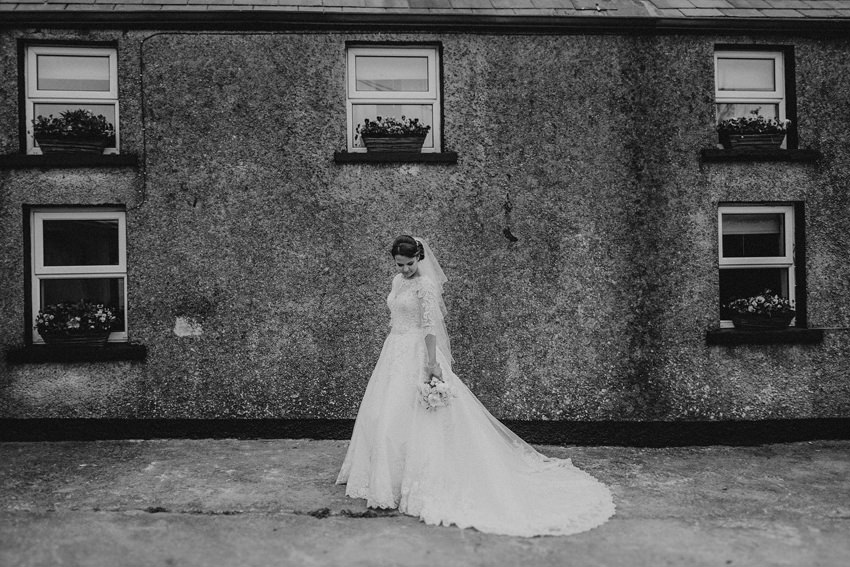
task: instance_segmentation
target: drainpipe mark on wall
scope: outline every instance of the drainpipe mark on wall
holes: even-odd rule
[[[511,233],[511,212],[513,207],[510,199],[510,195],[509,191],[506,195],[506,200],[503,206],[505,213],[505,227],[503,231],[504,236],[511,242],[515,242],[519,239]]]

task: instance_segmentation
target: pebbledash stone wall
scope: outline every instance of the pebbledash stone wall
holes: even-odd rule
[[[8,31],[0,39],[0,98],[13,103],[0,106],[0,154],[18,152],[18,39],[115,40],[119,49],[122,152],[139,155],[140,166],[72,168],[11,167],[0,170],[0,349],[7,352],[24,346],[24,205],[118,203],[127,206],[129,335],[149,349],[145,362],[0,363],[0,417],[193,418],[353,418],[389,325],[385,299],[394,270],[387,247],[399,232],[428,237],[451,281],[445,289],[457,372],[495,416],[508,419],[587,420],[711,420],[850,416],[850,213],[850,40],[799,37],[682,35],[542,35],[343,33],[192,33],[106,30],[81,32],[45,29]],[[805,204],[808,325],[827,329],[819,344],[710,346],[705,338],[718,319],[717,206],[725,201],[790,201]],[[333,152],[345,149],[345,45],[353,41],[438,42],[442,47],[444,150],[457,152],[457,163],[335,164]],[[713,50],[718,43],[794,45],[800,146],[822,152],[817,162],[708,162],[699,150],[714,147]],[[516,243],[504,238],[506,198],[513,205],[509,221]]]

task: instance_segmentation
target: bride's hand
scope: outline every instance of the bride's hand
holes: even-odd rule
[[[437,377],[438,379],[442,379],[442,371],[440,366],[437,362],[433,365],[426,364],[425,367],[426,374],[429,380],[433,377]]]

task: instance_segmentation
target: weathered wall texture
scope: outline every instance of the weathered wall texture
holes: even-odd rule
[[[850,334],[828,330],[821,345],[711,347],[705,344],[706,331],[716,326],[718,294],[716,210],[720,201],[796,201],[805,202],[810,327],[850,327],[850,219],[847,186],[850,168],[850,42],[780,38],[684,37],[290,34],[98,34],[120,42],[123,150],[143,156],[143,170],[3,170],[0,214],[1,343],[7,349],[23,344],[22,204],[121,202],[128,206],[130,337],[150,349],[146,363],[43,364],[0,367],[0,417],[353,417],[387,329],[386,295],[393,270],[386,248],[398,232],[428,236],[448,275],[449,326],[459,374],[497,417],[524,419],[711,419],[850,416]],[[334,164],[332,152],[345,148],[345,41],[349,40],[440,41],[443,47],[445,148],[459,152],[458,164]],[[713,53],[714,43],[792,43],[796,49],[800,145],[824,153],[819,163],[700,163],[699,149],[713,146]],[[2,97],[15,98],[14,48],[17,35],[3,38]],[[6,153],[17,150],[17,109],[0,108],[0,144]],[[502,236],[507,194],[512,202],[513,244]]]

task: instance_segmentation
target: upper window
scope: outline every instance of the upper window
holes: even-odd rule
[[[720,205],[718,213],[719,230],[720,306],[721,327],[732,327],[732,313],[724,307],[735,299],[755,296],[768,289],[796,303],[795,233],[793,205],[766,206],[758,205]]]
[[[115,136],[104,153],[117,153],[119,146],[119,124],[117,70],[117,52],[115,48],[83,47],[29,46],[26,51],[25,78],[25,122],[27,134],[26,148],[28,154],[41,154],[32,134],[32,121],[39,116],[58,116],[65,110],[85,109],[96,115],[103,115],[114,128]]]
[[[783,120],[788,118],[785,71],[785,57],[782,51],[716,50],[715,55],[715,94],[717,122],[731,118],[750,117],[756,112],[765,118]],[[787,139],[782,147],[787,147]]]
[[[348,151],[365,151],[365,147],[356,132],[357,126],[363,124],[366,119],[375,120],[380,117],[419,119],[420,123],[432,126],[424,144],[422,152],[438,152],[440,147],[440,92],[438,53],[437,47],[371,47],[349,47],[347,54],[347,87]]]
[[[46,306],[62,303],[77,303],[81,301],[108,306],[117,316],[109,341],[127,341],[126,308],[126,213],[120,210],[102,208],[86,209],[69,209],[38,209],[30,212],[31,240],[31,285],[32,321],[36,320],[37,313]],[[40,335],[33,329],[33,343],[43,343]]]

